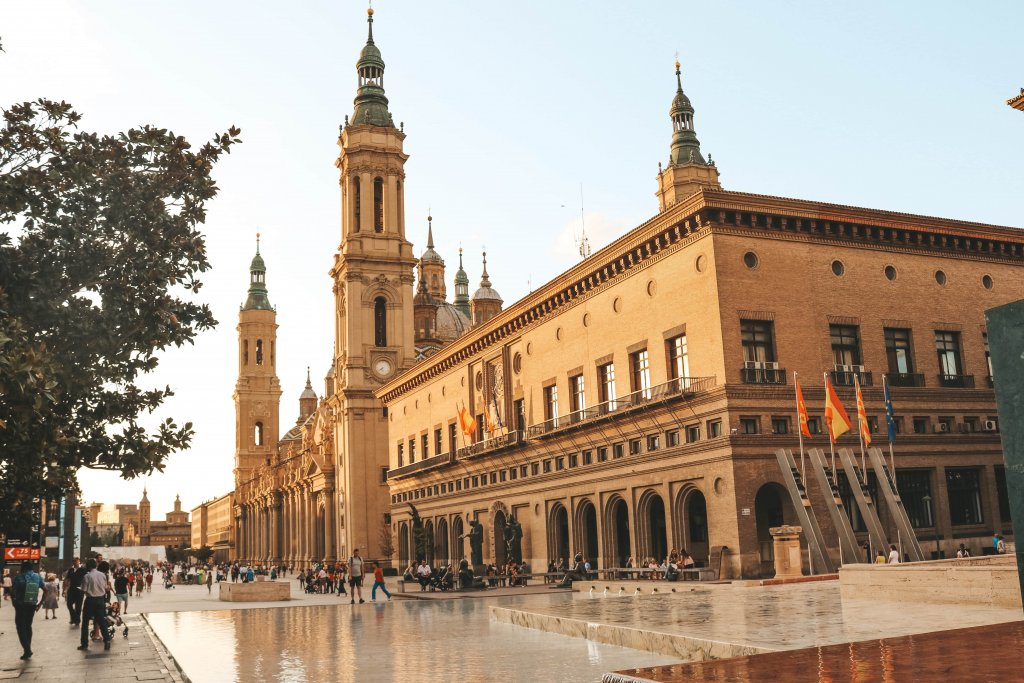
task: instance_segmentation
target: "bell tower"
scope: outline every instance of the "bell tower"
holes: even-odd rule
[[[259,250],[259,234],[257,234],[256,254],[250,264],[250,283],[247,299],[240,309],[238,330],[238,377],[233,397],[236,409],[235,485],[238,491],[239,484],[250,479],[255,468],[269,459],[276,449],[279,431],[279,400],[282,393],[276,371],[276,311],[269,302],[266,284],[266,267]]]
[[[388,463],[387,423],[382,403],[373,396],[378,387],[415,363],[413,320],[413,269],[417,261],[405,233],[404,196],[404,164],[409,156],[403,152],[404,131],[394,123],[384,91],[384,62],[373,36],[373,9],[368,9],[368,38],[357,63],[358,88],[352,115],[340,129],[338,167],[341,196],[341,243],[331,271],[336,307],[336,345],[334,395],[327,400],[335,419],[335,467],[339,500],[335,500],[338,557],[346,557],[359,547],[365,557],[379,557],[380,528],[390,505],[387,484],[382,474]]]

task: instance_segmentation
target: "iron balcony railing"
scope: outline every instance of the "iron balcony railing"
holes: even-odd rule
[[[975,388],[975,381],[973,375],[960,375],[940,374],[938,378],[940,386],[951,388]]]
[[[389,470],[387,476],[388,480],[398,479],[404,477],[420,472],[443,466],[449,464],[452,460],[451,453],[444,453],[402,466],[393,470]]]
[[[848,387],[855,385],[855,378],[858,378],[861,386],[873,386],[873,379],[872,372],[868,371],[833,371],[830,373],[833,385]]]
[[[468,459],[517,445],[524,441],[521,431],[516,430],[497,436],[471,444],[457,450],[457,457],[459,460]]]
[[[762,384],[785,385],[787,382],[785,368],[749,367],[745,367],[741,369],[741,381],[746,384]]]
[[[716,385],[716,377],[696,377],[678,378],[665,383],[619,397],[529,426],[527,436],[531,438],[543,436],[572,426],[589,422],[614,414],[658,402],[680,397],[688,397],[708,391]]]
[[[923,374],[919,373],[894,373],[885,375],[890,386],[895,387],[914,387],[919,388],[925,386],[925,379]]]

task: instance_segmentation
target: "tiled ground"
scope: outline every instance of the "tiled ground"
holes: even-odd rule
[[[1024,649],[1024,621],[834,645],[713,661],[668,665],[622,671],[605,675],[603,683],[647,683],[653,681],[667,683],[745,683],[779,681],[790,683],[849,683],[875,681],[922,683],[943,683],[966,681],[974,683],[1006,683],[1024,679],[1020,654]]]

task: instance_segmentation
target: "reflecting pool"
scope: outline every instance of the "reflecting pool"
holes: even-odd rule
[[[353,606],[349,604],[149,614],[148,621],[193,683],[241,681],[390,681],[456,680],[461,681],[599,681],[604,673],[634,667],[667,664],[678,660],[649,653],[493,622],[490,618],[490,606],[552,606],[573,601],[569,593],[493,599],[399,600]]]

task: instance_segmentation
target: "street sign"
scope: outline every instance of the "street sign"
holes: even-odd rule
[[[27,547],[7,547],[4,551],[4,559],[8,561],[40,560],[41,552],[39,548]]]

